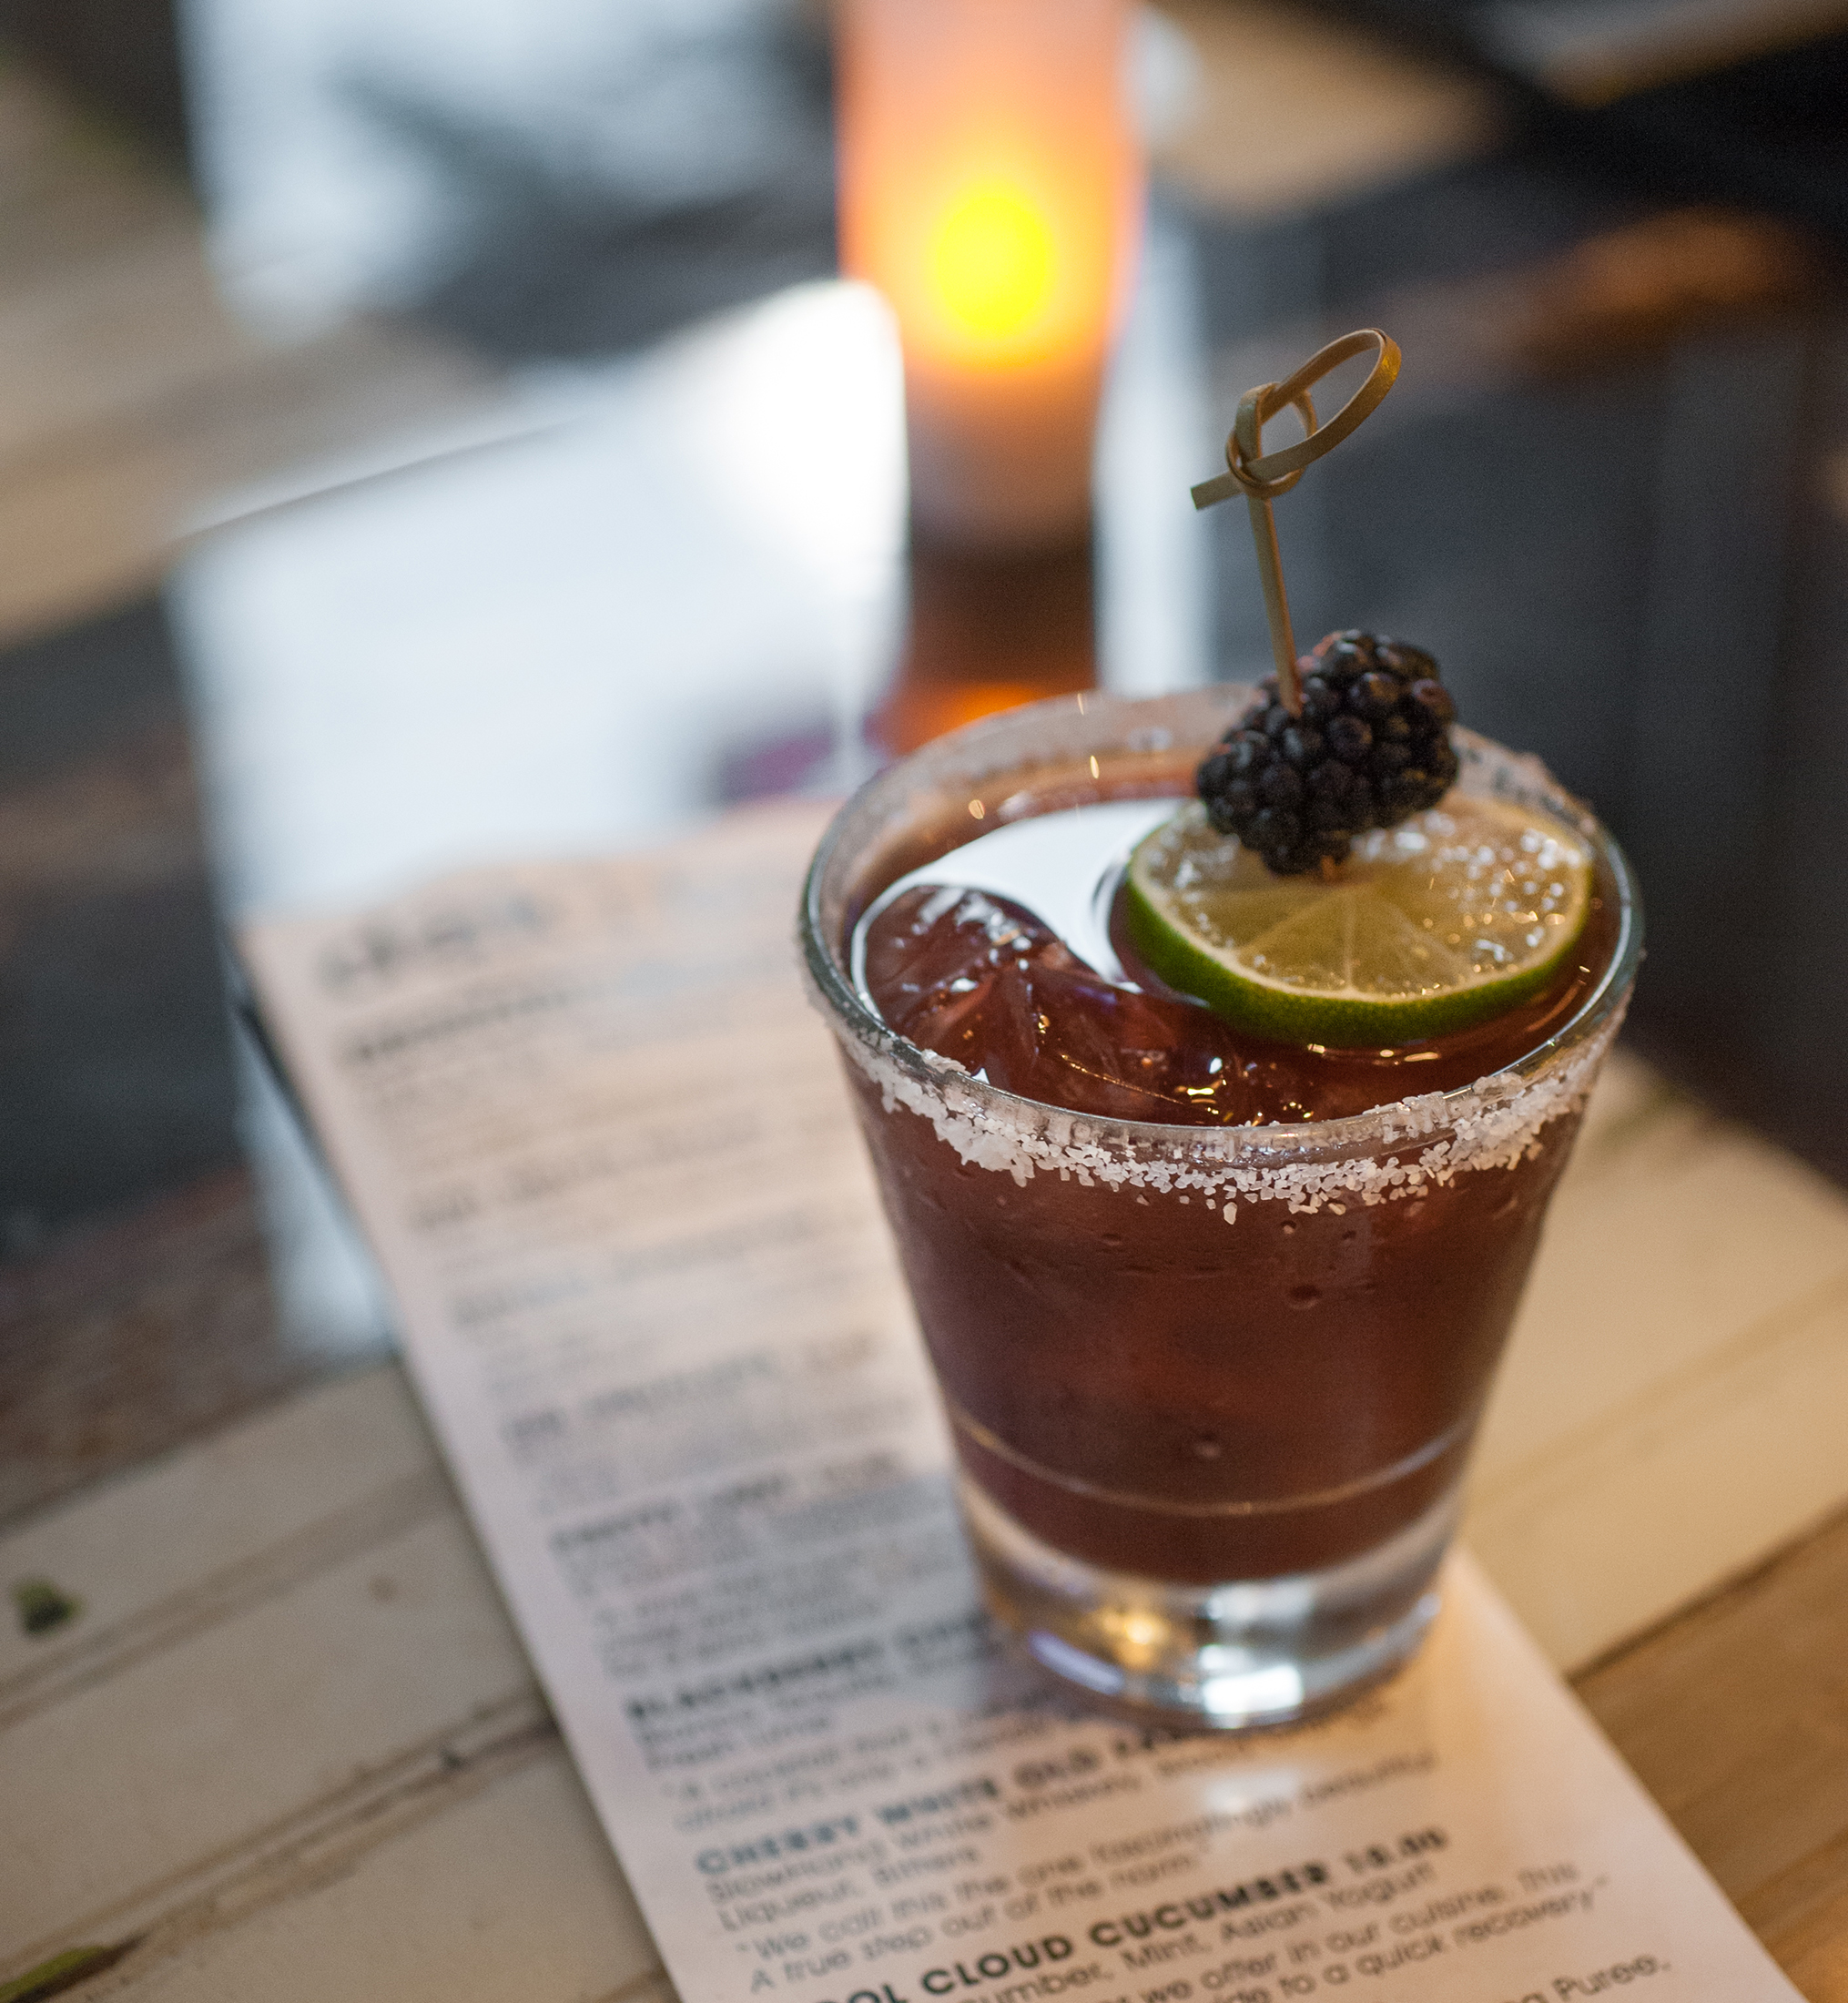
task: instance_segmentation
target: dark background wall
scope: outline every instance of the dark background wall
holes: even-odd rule
[[[188,143],[174,0],[0,0],[0,43],[10,44],[56,76],[77,86],[96,108],[120,119],[177,158],[185,158]]]

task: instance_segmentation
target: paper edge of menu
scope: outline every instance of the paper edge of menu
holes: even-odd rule
[[[432,1256],[403,1221],[410,1174],[380,1140],[389,1116],[353,1086],[337,1053],[350,1021],[377,1023],[453,992],[516,995],[533,971],[519,936],[462,965],[411,968],[402,992],[336,1007],[310,974],[365,922],[377,939],[519,892],[567,912],[537,952],[546,970],[600,968],[583,1008],[609,1020],[610,972],[635,963],[605,909],[645,879],[683,897],[712,873],[757,870],[787,911],[816,817],[786,808],[733,817],[708,833],[643,857],[467,871],[360,913],[251,921],[238,940],[263,1021],[393,1289],[407,1361],[503,1593],[672,1978],[685,1997],[787,1998],[789,2003],[1028,2003],[1056,1995],[1097,2003],[1261,2003],[1302,1995],[1467,2003],[1565,2003],[1621,1990],[1664,1998],[1794,1998],[1791,1987],[1465,1553],[1447,1562],[1445,1605],[1420,1661],[1393,1683],[1330,1722],[1280,1734],[1179,1739],[1027,1702],[1005,1658],[968,1661],[863,1688],[853,1682],[855,1635],[874,1656],[899,1602],[875,1604],[803,1660],[839,1673],[825,1702],[762,1698],[757,1742],[665,1769],[630,1722],[643,1687],[724,1704],[794,1674],[787,1642],[714,1655],[714,1680],[636,1668],[634,1609],[672,1602],[705,1619],[715,1595],[771,1571],[734,1519],[716,1547],[705,1480],[699,1548],[679,1573],[671,1551],[589,1591],[558,1560],[560,1506],[537,1504]],[[939,1571],[921,1604],[974,1609],[970,1581],[943,1560],[943,1525],[915,1498],[943,1477],[947,1450],[934,1413],[897,1417],[892,1386],[924,1380],[913,1335],[900,1326],[866,1368],[886,1373],[856,1449],[887,1441],[913,1516],[829,1547],[826,1501],[756,1448],[755,1488],[802,1491],[764,1535],[810,1536],[789,1591],[828,1593],[828,1571]],[[716,1034],[749,1044],[754,1005],[778,1026],[777,1066],[798,1046],[814,1092],[838,1091],[825,1032],[789,1012],[797,982],[786,933],[761,927],[744,981],[769,981]],[[659,967],[707,920],[662,893],[643,948]],[[843,1215],[855,1231],[880,1234],[844,1112],[817,1161],[854,1150]],[[667,1471],[628,1513],[688,1516],[689,1471]],[[623,1406],[623,1340],[591,1348],[599,1408]],[[536,1383],[567,1352],[549,1335],[519,1357]],[[497,1046],[492,1098],[509,1061],[541,1063],[516,1029]],[[876,1518],[888,1491],[867,1490],[853,1505]],[[622,1479],[590,1457],[573,1478]],[[574,1246],[583,1214],[551,1220]],[[586,1382],[581,1332],[569,1368]],[[791,1766],[762,1746],[799,1746]]]

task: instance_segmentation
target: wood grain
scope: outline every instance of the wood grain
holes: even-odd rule
[[[327,1373],[327,1359],[295,1350],[284,1335],[272,1296],[259,1211],[249,1175],[242,1168],[223,1171],[115,1217],[98,1219],[74,1229],[34,1257],[0,1264],[0,1520],[44,1505],[78,1487],[192,1439]]]
[[[1839,1516],[1721,1592],[1575,1678],[1578,1693],[1671,1820],[1804,1995],[1815,2003],[1848,2003],[1848,1515]]]

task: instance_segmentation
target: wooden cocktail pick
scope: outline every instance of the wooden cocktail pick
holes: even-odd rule
[[[1280,699],[1292,715],[1301,714],[1301,691],[1272,503],[1296,484],[1306,467],[1349,436],[1381,402],[1397,378],[1401,359],[1397,345],[1380,330],[1367,329],[1351,332],[1325,346],[1281,383],[1267,383],[1249,391],[1240,401],[1225,449],[1228,472],[1191,488],[1195,509],[1203,509],[1243,492],[1248,503],[1276,666]],[[1308,391],[1316,381],[1372,346],[1378,353],[1368,377],[1331,421],[1319,425]],[[1302,441],[1264,456],[1262,452],[1262,426],[1286,406],[1296,408],[1307,433]]]

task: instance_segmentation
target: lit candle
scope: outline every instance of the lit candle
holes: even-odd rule
[[[899,320],[905,361],[913,522],[926,536],[999,547],[1045,546],[1081,535],[1089,517],[1092,444],[1099,393],[1141,214],[1142,176],[1124,79],[1128,0],[842,0],[838,33],[840,219],[844,265],[884,292]]]

